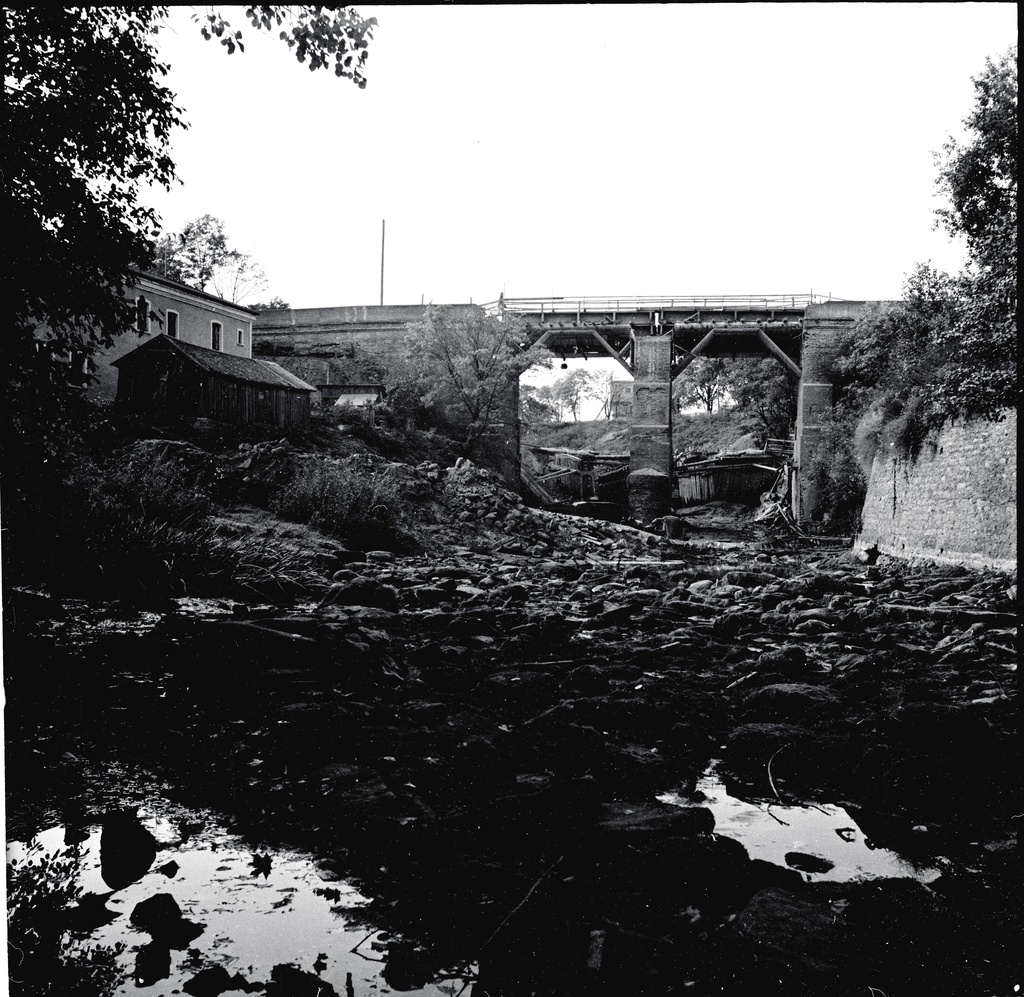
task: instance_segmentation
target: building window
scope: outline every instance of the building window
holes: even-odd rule
[[[141,335],[150,332],[150,306],[148,300],[143,296],[139,296],[136,301],[136,329]]]
[[[242,346],[244,345],[244,329],[237,329],[237,345]]]
[[[179,317],[177,311],[168,310],[167,312],[166,333],[170,338],[178,339],[179,335],[178,329]]]
[[[217,351],[221,351],[221,341],[222,325],[218,322],[211,322],[211,348]]]

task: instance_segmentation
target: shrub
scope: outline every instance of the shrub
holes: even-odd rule
[[[916,459],[933,428],[938,423],[929,411],[927,403],[918,395],[912,395],[904,401],[893,402],[890,406],[891,415],[883,428],[880,441],[883,450],[893,451],[902,458]]]
[[[875,456],[880,453],[905,459],[913,459],[918,456],[936,424],[929,411],[926,402],[918,396],[913,395],[906,399],[887,398],[870,405],[857,422],[853,432],[853,450],[865,476],[869,473]]]
[[[70,955],[66,949],[62,918],[68,908],[82,897],[82,889],[78,884],[83,858],[80,846],[71,846],[49,854],[36,842],[30,845],[24,860],[10,860],[7,870],[7,930],[11,980],[25,997],[42,997],[58,993],[75,996],[112,994],[123,981],[124,972],[118,964],[118,958],[127,946],[123,942],[111,946],[87,945]]]
[[[408,547],[411,541],[399,524],[402,500],[395,483],[382,476],[368,478],[359,476],[335,462],[324,461],[307,466],[280,490],[272,503],[273,510],[282,517],[312,525],[365,549],[376,547]]]
[[[822,428],[817,447],[811,458],[801,470],[818,490],[817,516],[827,523],[832,532],[854,533],[860,530],[863,504],[867,488],[867,477],[854,449],[852,419],[840,408]]]
[[[884,405],[876,403],[869,406],[856,424],[853,436],[853,450],[863,473],[868,476],[875,457],[881,448],[884,431],[889,418]]]
[[[209,494],[197,479],[197,474],[169,458],[163,457],[143,463],[130,462],[107,471],[105,486],[107,501],[119,509],[127,509],[140,516],[182,526],[200,522],[211,513],[213,507]]]

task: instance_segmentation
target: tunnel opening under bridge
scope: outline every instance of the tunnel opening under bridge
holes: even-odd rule
[[[806,469],[822,442],[833,404],[832,367],[844,333],[866,309],[868,302],[818,301],[811,296],[781,295],[757,297],[663,299],[502,299],[496,304],[503,314],[515,314],[523,324],[529,342],[544,346],[567,364],[569,359],[607,359],[620,366],[632,380],[629,436],[628,509],[631,518],[644,524],[672,513],[674,460],[672,436],[675,385],[687,369],[700,358],[772,357],[797,384],[796,420],[790,496],[792,514],[797,522],[813,521],[818,505],[817,489]]]

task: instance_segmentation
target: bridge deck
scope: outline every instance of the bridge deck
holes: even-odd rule
[[[605,296],[500,298],[483,306],[487,310],[502,310],[522,314],[533,314],[616,313],[621,314],[704,310],[735,311],[803,310],[808,305],[828,300],[824,295],[806,294],[761,294],[694,296]]]
[[[629,371],[632,340],[635,335],[672,335],[676,353],[680,356],[755,356],[774,355],[797,374],[804,317],[807,308],[824,298],[811,294],[788,294],[649,297],[503,298],[484,307],[494,313],[516,315],[524,322],[530,341],[544,345],[564,358],[611,357]],[[676,370],[686,366],[685,359]]]

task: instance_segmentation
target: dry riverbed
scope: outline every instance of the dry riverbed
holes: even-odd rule
[[[472,466],[446,471],[426,465],[401,473],[430,499],[444,485],[446,501],[414,524],[422,552],[354,551],[240,505],[221,516],[226,531],[276,531],[315,548],[318,585],[299,601],[173,599],[151,606],[101,605],[14,592],[6,645],[9,857],[67,851],[83,895],[74,910],[104,908],[121,933],[107,936],[65,913],[39,919],[37,935],[57,938],[55,952],[18,965],[32,994],[67,954],[121,944],[106,993],[129,985],[140,967],[157,975],[154,993],[216,994],[243,987],[272,995],[469,992],[477,997],[594,994],[1012,994],[1020,978],[1019,777],[1017,770],[1016,578],[943,567],[859,563],[847,547],[762,528],[717,507],[693,511],[682,540],[525,508]],[[271,956],[275,905],[236,931],[213,913],[249,881],[275,883],[295,909],[302,898],[308,945]],[[157,857],[125,886],[110,887],[118,840],[128,856],[151,835]],[[155,921],[138,905],[167,893],[179,909]],[[240,939],[266,932],[266,966]],[[224,896],[196,899],[219,874]],[[221,872],[195,849],[223,855]]]

